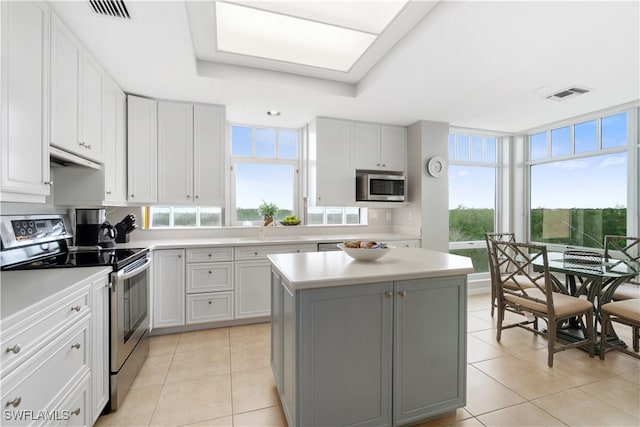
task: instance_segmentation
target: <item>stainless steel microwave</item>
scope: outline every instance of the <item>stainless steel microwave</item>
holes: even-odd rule
[[[405,176],[400,175],[372,174],[365,173],[356,175],[356,201],[384,201],[401,202],[405,201],[406,196],[405,191]]]

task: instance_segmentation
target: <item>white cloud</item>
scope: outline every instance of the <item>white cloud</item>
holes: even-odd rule
[[[601,169],[610,167],[614,167],[627,164],[626,163],[626,158],[622,156],[618,156],[620,157],[607,157],[595,167],[598,169]]]
[[[577,160],[572,160],[554,163],[553,162],[552,167],[567,170],[571,170],[584,169],[588,167],[588,162],[587,162],[583,160],[579,160],[575,159]]]

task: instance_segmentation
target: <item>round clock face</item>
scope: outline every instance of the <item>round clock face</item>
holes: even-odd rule
[[[427,167],[428,171],[432,176],[437,177],[443,175],[446,169],[446,165],[444,160],[437,155],[429,160]]]

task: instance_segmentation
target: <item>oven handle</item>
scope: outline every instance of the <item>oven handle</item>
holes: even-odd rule
[[[125,273],[124,271],[118,271],[116,274],[116,279],[117,281],[121,281],[126,280],[134,276],[147,269],[152,260],[151,258],[147,258],[147,259],[144,264],[134,270]]]

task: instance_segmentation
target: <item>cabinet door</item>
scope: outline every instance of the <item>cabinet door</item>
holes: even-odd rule
[[[116,182],[117,170],[119,166],[116,159],[116,140],[118,131],[117,124],[117,119],[118,113],[117,108],[119,91],[114,82],[110,79],[106,79],[103,94],[103,110],[102,127],[103,135],[102,139],[103,157],[104,164],[103,168],[104,178],[104,197],[105,201],[110,201],[116,198]]]
[[[302,425],[298,422],[296,405],[297,401],[296,390],[298,365],[297,364],[299,352],[297,351],[298,345],[297,339],[296,296],[281,282],[281,287],[283,295],[282,304],[282,329],[283,333],[282,342],[282,359],[283,357],[281,400],[287,420],[289,426]]]
[[[128,202],[138,204],[155,203],[157,199],[157,102],[153,100],[132,96],[127,96],[128,158]]]
[[[465,405],[466,368],[466,277],[441,279],[422,279],[396,282],[394,289],[394,354],[393,375],[394,425],[408,424],[412,421],[434,414],[461,407]]]
[[[49,9],[45,4],[33,2],[0,2],[1,12],[1,69],[2,81],[0,93],[2,114],[0,135],[1,157],[0,187],[2,201],[20,201],[43,202],[50,191],[49,186],[48,114],[49,110],[48,82],[49,66]]]
[[[94,58],[85,52],[83,56],[82,79],[82,93],[81,114],[82,120],[81,145],[81,154],[85,157],[102,162],[102,105],[103,83],[104,75],[101,67]]]
[[[317,191],[315,203],[319,206],[355,206],[355,183],[354,150],[354,122],[322,118],[318,118],[316,132],[316,179]]]
[[[271,264],[267,261],[244,261],[235,263],[235,275],[236,279],[235,284],[235,318],[244,318],[270,315],[270,278]]]
[[[116,136],[115,159],[115,185],[114,192],[111,196],[113,201],[120,202],[117,204],[126,204],[127,196],[127,113],[126,96],[120,88],[117,88],[116,111]]]
[[[391,292],[394,288],[391,283],[370,284],[300,291],[298,335],[301,339],[299,346],[299,369],[300,401],[296,409],[300,425],[321,425],[325,426],[346,425],[370,426],[391,425],[392,343],[393,300]],[[434,388],[434,382],[425,386]],[[341,364],[336,370],[336,363]]]
[[[108,278],[105,275],[105,278],[97,280],[92,284],[91,311],[92,311],[91,320],[92,325],[91,332],[91,384],[92,390],[91,397],[91,425],[95,422],[105,406],[109,398],[109,314],[108,310],[109,298]]]
[[[193,148],[194,190],[195,203],[208,206],[223,206],[225,201],[225,194],[224,190],[225,182],[225,111],[224,107],[194,105],[194,143]]]
[[[50,144],[84,156],[79,144],[81,128],[79,122],[80,84],[82,45],[54,13],[51,20],[51,125]]]
[[[385,170],[397,172],[401,172],[405,171],[406,145],[406,132],[405,127],[381,125],[381,149],[380,153],[381,167]]]
[[[271,332],[270,336],[271,340],[271,364],[275,382],[279,395],[283,395],[282,371],[283,373],[283,294],[284,290],[279,277],[273,270],[271,273],[271,322],[270,324]]]
[[[380,151],[380,125],[378,124],[355,122],[355,145],[356,169],[377,170],[381,168]]]
[[[187,293],[210,292],[229,290],[233,290],[233,263],[229,262],[219,262],[215,263],[207,263],[187,264],[186,287]]]
[[[188,104],[165,102],[158,102],[158,171],[158,202],[165,204],[192,204],[193,198],[193,106]]]
[[[152,286],[153,292],[153,327],[156,328],[174,326],[180,326],[185,324],[185,262],[184,250],[160,250],[154,251],[153,260],[153,282]]]

